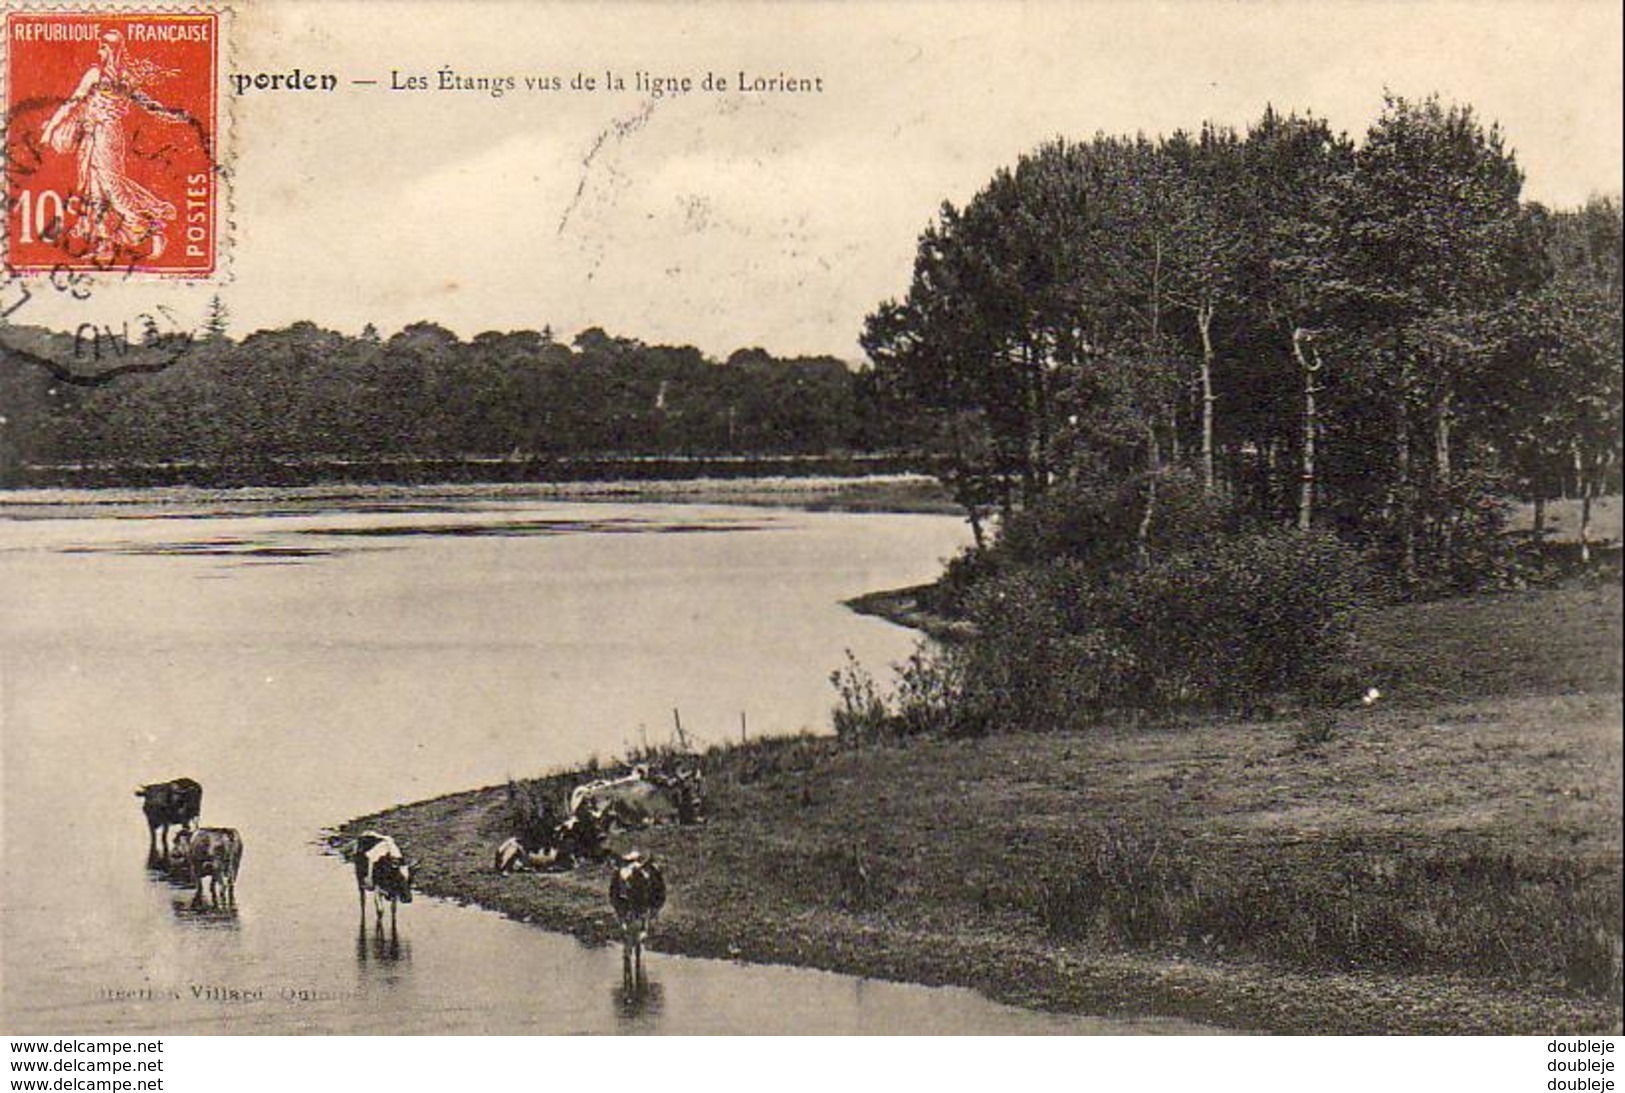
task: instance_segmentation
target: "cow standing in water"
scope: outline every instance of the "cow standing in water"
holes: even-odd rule
[[[135,796],[143,798],[142,808],[149,826],[149,865],[160,866],[170,859],[169,828],[173,825],[188,830],[196,826],[201,812],[202,786],[191,778],[180,778],[167,782],[145,785],[135,791]]]
[[[633,850],[623,856],[611,879],[609,897],[623,934],[623,973],[627,990],[635,989],[643,984],[642,950],[644,941],[666,898],[666,884],[662,873],[652,859],[639,851]]]
[[[407,861],[393,838],[374,831],[368,831],[359,836],[354,850],[353,861],[358,887],[362,926],[364,932],[367,891],[374,893],[377,927],[382,928],[384,901],[389,901],[391,932],[395,929],[398,904],[412,902],[411,883],[413,864]]]
[[[234,828],[200,828],[183,831],[177,835],[175,843],[176,858],[185,863],[191,881],[196,887],[193,902],[194,908],[203,906],[203,882],[206,877],[210,882],[210,901],[216,909],[235,909],[235,883],[242,859],[243,847],[241,837]]]

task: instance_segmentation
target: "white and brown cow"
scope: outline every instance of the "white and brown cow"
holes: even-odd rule
[[[495,849],[493,864],[495,871],[501,874],[526,871],[555,871],[565,868],[573,863],[573,859],[563,852],[557,843],[532,849],[526,847],[518,837],[509,837]]]
[[[649,930],[663,907],[666,899],[666,883],[661,870],[649,856],[634,849],[622,856],[611,878],[609,898],[623,935],[623,970],[628,987],[635,986],[643,981],[642,949]]]
[[[624,830],[638,829],[661,823],[673,822],[691,824],[702,822],[704,791],[703,776],[696,770],[659,771],[640,763],[624,776],[587,783],[573,789],[568,807],[571,816],[578,815],[586,808],[605,818],[613,827]]]
[[[389,902],[391,929],[395,926],[398,904],[412,902],[412,877],[414,863],[408,861],[393,838],[374,831],[366,831],[358,837],[352,856],[358,888],[362,921],[364,928],[367,892],[373,892],[377,923],[381,928],[385,901]]]
[[[193,906],[203,906],[204,879],[209,880],[211,904],[217,908],[236,908],[235,887],[243,853],[243,842],[236,829],[202,827],[182,831],[176,837],[172,861],[183,862],[190,882],[195,886]]]

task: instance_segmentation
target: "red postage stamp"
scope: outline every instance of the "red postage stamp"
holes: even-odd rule
[[[123,10],[25,11],[7,13],[5,78],[6,266],[12,273],[101,270],[127,275],[206,277],[215,271],[219,256],[218,92],[220,26],[218,13]]]

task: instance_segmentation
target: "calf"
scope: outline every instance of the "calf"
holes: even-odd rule
[[[201,809],[202,786],[191,778],[180,778],[167,782],[145,785],[135,791],[135,796],[143,798],[142,808],[149,826],[149,860],[158,862],[169,858],[169,826],[174,825],[185,828],[196,827]],[[162,854],[159,850],[160,832],[162,841]]]
[[[561,869],[570,864],[570,859],[562,853],[557,845],[540,847],[533,849],[527,848],[518,837],[510,837],[496,848],[493,865],[496,872],[505,873],[528,870],[541,871]]]
[[[365,919],[366,893],[371,891],[374,896],[377,924],[382,927],[384,902],[389,901],[392,930],[395,925],[398,904],[412,902],[411,882],[414,864],[407,861],[393,838],[368,830],[358,837],[352,857],[357,881],[363,927]]]
[[[243,843],[237,830],[226,828],[199,828],[185,830],[176,836],[177,857],[183,857],[191,883],[195,884],[194,906],[202,906],[204,879],[210,881],[210,902],[217,908],[235,908],[235,885],[243,853]]]

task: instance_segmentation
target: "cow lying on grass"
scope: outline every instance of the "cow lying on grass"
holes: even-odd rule
[[[583,861],[598,861],[608,856],[607,836],[614,831],[636,830],[664,822],[695,824],[703,822],[704,783],[698,770],[653,768],[639,763],[623,775],[586,782],[574,788],[568,797],[567,819],[559,823],[556,808],[536,783],[509,783],[510,822],[515,835],[496,846],[492,867],[499,873],[523,871],[564,871]]]
[[[570,815],[579,815],[584,807],[608,819],[613,827],[628,830],[646,827],[663,822],[690,824],[702,822],[704,790],[703,777],[697,770],[684,769],[660,770],[638,763],[625,776],[586,783],[573,789],[569,802]]]
[[[584,804],[580,811],[552,829],[532,832],[529,838],[511,837],[498,846],[494,858],[494,868],[499,873],[523,871],[563,871],[573,868],[579,861],[601,861],[609,852],[606,844],[607,826],[605,817]]]
[[[496,872],[503,873],[526,871],[562,871],[572,863],[561,856],[556,846],[546,847],[526,848],[518,837],[510,837],[498,846],[495,852],[493,866]]]

